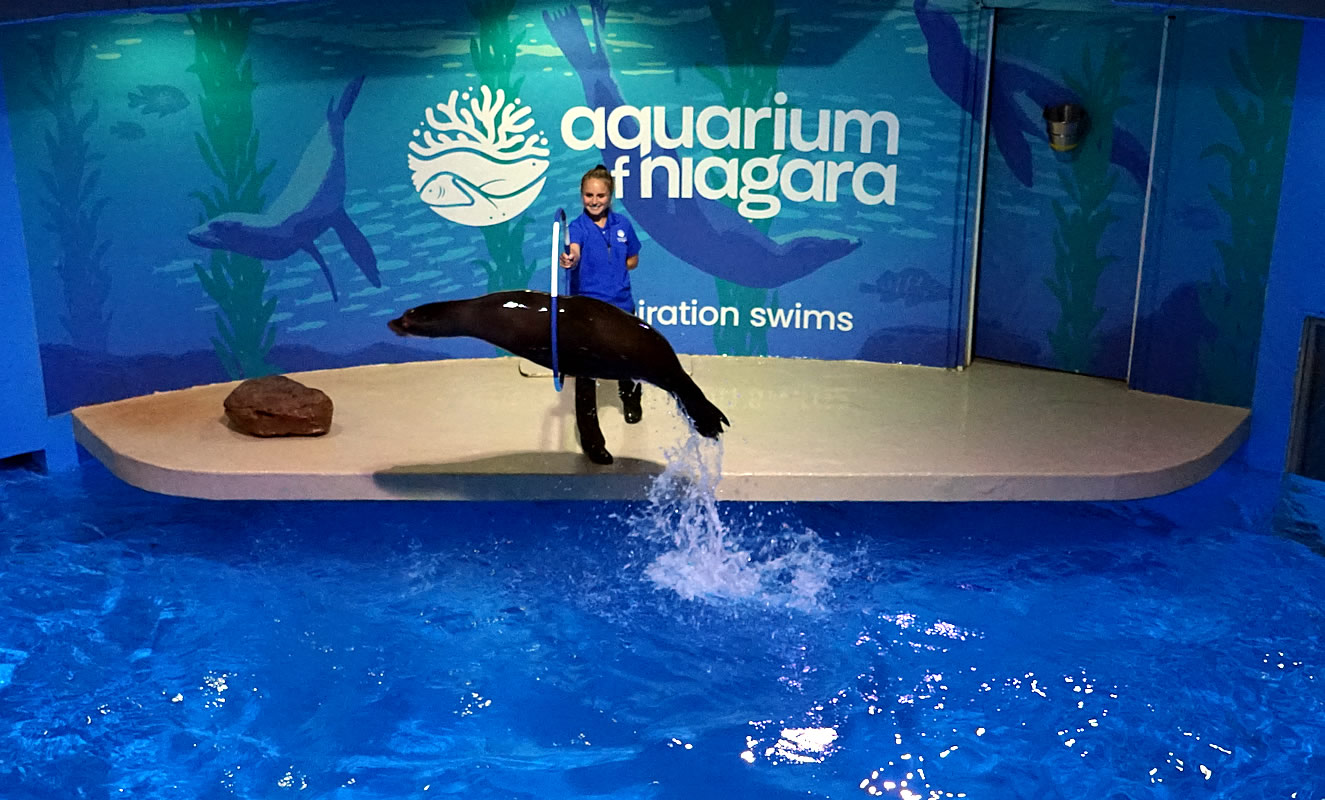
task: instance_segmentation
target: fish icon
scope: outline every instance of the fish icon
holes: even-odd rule
[[[543,189],[549,165],[546,138],[539,134],[527,137],[524,132],[533,126],[532,110],[518,98],[508,99],[505,90],[481,86],[479,90],[451,91],[449,98],[424,112],[428,121],[415,131],[408,158],[412,186],[431,211],[450,222],[468,226],[483,227],[505,222],[525,211]]]
[[[420,191],[420,197],[428,206],[443,207],[473,205],[482,194],[480,189],[462,178],[452,173],[443,172],[435,175],[426,182]]]
[[[422,181],[418,189],[421,198],[427,205],[438,208],[449,208],[469,206],[484,206],[494,209],[504,201],[517,197],[537,186],[541,190],[548,161],[536,158],[525,158],[514,161],[502,161],[487,154],[471,150],[451,149],[430,160],[410,155],[409,162],[417,181]]]
[[[146,131],[143,126],[131,121],[120,121],[113,124],[109,129],[111,133],[119,138],[129,141],[141,139],[146,136]]]
[[[161,117],[181,110],[189,105],[189,101],[181,89],[169,85],[139,85],[137,91],[128,93],[129,105],[130,109],[141,108],[142,114],[146,115],[154,113]]]
[[[914,267],[908,267],[900,270],[887,270],[881,273],[873,283],[862,282],[859,288],[862,293],[878,294],[882,303],[902,302],[909,307],[929,302],[935,302],[949,299],[951,295],[951,288],[938,280],[925,270]]]
[[[1210,231],[1220,228],[1223,223],[1223,217],[1208,205],[1189,203],[1172,215],[1183,226],[1194,231]]]

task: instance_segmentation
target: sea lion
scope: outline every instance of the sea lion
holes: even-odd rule
[[[607,303],[583,296],[558,297],[558,369],[566,375],[609,380],[632,379],[646,381],[672,394],[700,434],[716,439],[730,422],[687,375],[669,342],[662,334],[638,318]],[[387,324],[390,329],[401,336],[444,337],[467,336],[478,338],[551,369],[551,297],[546,293],[526,290],[498,292],[464,300],[436,302],[412,308]]]
[[[349,82],[338,101],[332,97],[326,112],[326,122],[310,140],[286,187],[263,214],[232,212],[219,215],[189,232],[188,239],[201,247],[224,250],[262,260],[282,260],[301,250],[310,255],[321,269],[334,300],[338,300],[338,293],[329,267],[314,240],[330,228],[336,231],[347,253],[374,287],[382,286],[375,253],[367,239],[345,211],[346,177],[344,149],[345,122],[365,79],[361,75]]]

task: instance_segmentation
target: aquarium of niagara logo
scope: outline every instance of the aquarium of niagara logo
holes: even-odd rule
[[[408,160],[414,188],[424,202],[439,216],[458,224],[481,227],[508,221],[529,207],[544,187],[548,165],[548,141],[542,132],[526,135],[534,125],[531,109],[515,97],[508,102],[504,91],[481,86],[477,95],[472,87],[464,92],[452,91],[446,101],[426,108],[424,121],[414,130]]]

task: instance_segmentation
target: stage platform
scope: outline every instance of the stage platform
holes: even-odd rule
[[[1118,382],[987,361],[956,370],[848,361],[682,356],[694,378],[733,423],[722,441],[719,499],[750,501],[966,501],[1124,499],[1168,493],[1200,481],[1231,455],[1247,435],[1249,411],[1132,391]],[[539,499],[639,499],[664,466],[667,452],[690,435],[670,397],[646,385],[642,423],[625,425],[613,382],[599,382],[600,418],[615,465],[593,466],[577,447],[571,387],[555,393],[549,373],[512,357],[393,364],[291,374],[298,381],[325,391],[336,405],[332,430],[320,438],[257,439],[229,428],[221,404],[236,383],[210,385],[80,408],[73,412],[76,440],[123,480],[154,493],[218,499],[526,500]]]

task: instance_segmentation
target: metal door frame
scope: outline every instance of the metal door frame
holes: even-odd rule
[[[984,83],[974,219],[968,286],[964,359],[959,368],[969,367],[974,358],[974,349],[985,192],[985,183],[989,143],[989,115],[992,92],[992,78],[999,8],[991,8],[986,33],[987,48],[984,69]],[[1155,174],[1155,162],[1168,53],[1168,45],[1173,15],[1166,15],[1163,20],[1146,182],[1143,204],[1132,321],[1128,349],[1125,381],[1130,387],[1135,352],[1142,282]]]

